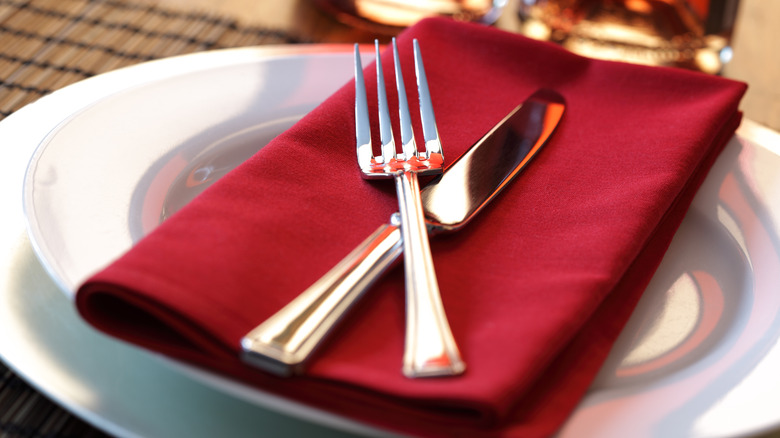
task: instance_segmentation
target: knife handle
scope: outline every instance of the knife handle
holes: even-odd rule
[[[402,252],[401,232],[397,224],[386,224],[379,228],[326,274],[282,309],[248,333],[241,341],[243,360],[247,363],[278,375],[287,376],[299,373],[316,348],[366,290],[398,259]]]

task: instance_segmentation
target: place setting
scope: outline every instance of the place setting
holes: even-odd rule
[[[775,173],[780,135],[744,117],[739,107],[748,84],[687,69],[640,65],[582,56],[569,48],[477,23],[438,17],[412,23],[393,38],[372,43],[263,45],[209,50],[138,63],[77,81],[14,111],[0,123],[0,141],[5,148],[2,201],[11,207],[4,218],[0,355],[4,363],[48,397],[98,429],[115,436],[313,435],[322,436],[627,436],[735,436],[772,430],[780,420],[776,407],[780,299],[773,294],[780,270]]]

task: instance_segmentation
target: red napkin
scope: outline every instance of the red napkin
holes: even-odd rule
[[[557,132],[532,165],[463,231],[431,241],[445,309],[468,369],[462,377],[410,380],[400,374],[404,327],[403,270],[397,267],[377,285],[319,353],[304,376],[282,379],[244,365],[239,359],[240,338],[314,282],[398,209],[392,181],[363,181],[356,164],[354,140],[354,86],[350,82],[296,125],[217,183],[81,287],[76,298],[82,317],[103,331],[136,344],[212,370],[278,394],[395,431],[427,436],[548,436],[556,431],[583,395],[661,259],[700,182],[740,121],[737,106],[746,85],[692,72],[589,60],[550,45],[482,26],[431,18],[405,31],[398,40],[413,109],[416,105],[411,38],[419,38],[445,153],[450,164],[509,111],[542,86],[562,93],[569,105]],[[368,90],[375,90],[373,64],[365,67]],[[387,61],[385,76],[392,79],[392,62]]]

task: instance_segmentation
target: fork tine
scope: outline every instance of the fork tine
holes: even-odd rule
[[[371,136],[366,92],[362,66],[358,43],[354,45],[355,82],[355,109],[357,154],[358,164],[361,169],[370,169],[373,155],[371,141]]]
[[[378,40],[375,40],[376,63],[377,75],[377,84],[378,104],[380,133],[381,149],[384,163],[389,163],[391,159],[396,158],[395,143],[393,137],[392,129],[389,112],[389,108],[387,100],[384,79]]]
[[[426,152],[425,158],[429,158],[434,154],[442,155],[442,149],[436,123],[429,89],[418,41],[414,38],[413,42],[415,62],[415,69],[417,80],[421,118]]]
[[[409,109],[398,51],[396,39],[392,38],[395,74],[398,97],[399,114],[402,148],[404,159],[409,159],[417,156],[417,150],[413,134],[412,126]]]

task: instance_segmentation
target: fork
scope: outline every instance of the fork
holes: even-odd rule
[[[413,42],[422,129],[425,143],[425,152],[418,152],[413,132],[396,42],[394,37],[392,43],[399,111],[401,142],[401,152],[398,153],[392,131],[378,41],[375,40],[377,81],[378,112],[381,146],[379,155],[373,155],[366,91],[358,45],[355,45],[356,134],[357,160],[364,179],[394,178],[398,199],[404,255],[406,298],[406,331],[402,372],[409,378],[457,375],[464,371],[465,367],[447,321],[440,295],[423,215],[418,175],[440,174],[443,170],[443,155],[418,41]]]

